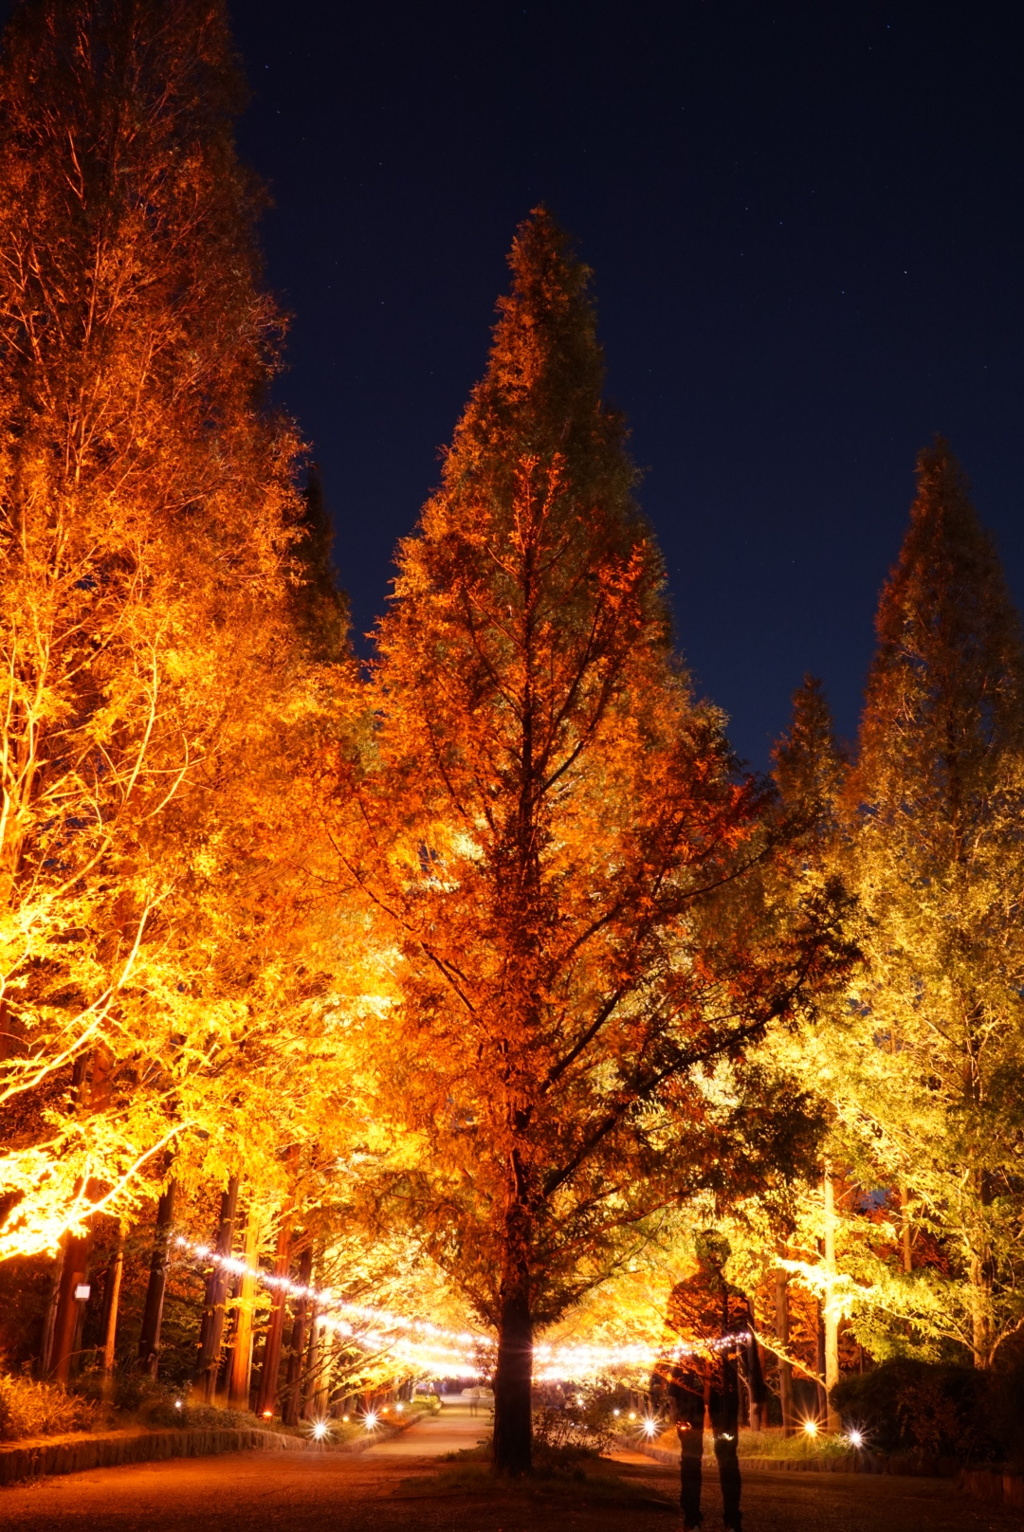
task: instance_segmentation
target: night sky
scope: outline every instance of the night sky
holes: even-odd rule
[[[727,709],[734,746],[762,766],[805,669],[823,677],[844,735],[855,730],[879,587],[897,552],[907,516],[915,451],[940,429],[968,468],[982,517],[995,534],[1019,603],[1024,596],[1024,561],[1019,460],[1022,407],[1022,12],[1020,6],[839,0],[770,4],[709,0],[602,5],[574,0],[339,4],[318,0],[234,0],[233,19],[254,97],[240,130],[243,155],[268,180],[275,203],[264,227],[269,281],[295,319],[280,394],[313,445],[336,528],[336,564],[362,633],[386,602],[392,549],[439,478],[438,454],[484,364],[496,295],[506,287],[505,255],[518,220],[545,200],[594,271],[609,398],[626,412],[643,478],[639,496],[666,553],[678,641],[702,691]]]

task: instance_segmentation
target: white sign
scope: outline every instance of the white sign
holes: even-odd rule
[[[74,1295],[76,1300],[88,1300],[90,1296],[91,1288],[90,1284],[77,1284]]]

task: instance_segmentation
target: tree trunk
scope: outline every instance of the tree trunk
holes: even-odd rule
[[[902,1265],[905,1273],[910,1273],[913,1268],[912,1245],[912,1231],[909,1213],[910,1196],[909,1189],[903,1185],[900,1189]]]
[[[824,1179],[824,1263],[828,1283],[823,1310],[824,1332],[824,1362],[826,1419],[827,1429],[831,1432],[838,1432],[841,1424],[838,1411],[832,1403],[831,1392],[839,1380],[839,1333],[840,1309],[835,1290],[837,1271],[835,1238],[836,1224],[833,1180],[827,1167]]]
[[[252,1326],[256,1284],[257,1236],[258,1232],[255,1212],[250,1208],[246,1223],[243,1257],[247,1271],[239,1277],[235,1314],[235,1322],[228,1377],[228,1403],[230,1408],[245,1411],[249,1410],[252,1355]]]
[[[293,1426],[299,1423],[302,1399],[303,1364],[307,1334],[307,1317],[309,1300],[303,1296],[297,1302],[290,1340],[284,1403],[282,1414],[282,1423]],[[302,1253],[298,1277],[298,1285],[305,1287],[309,1285],[312,1269],[313,1249],[309,1247]]]
[[[332,1335],[326,1328],[320,1331],[317,1385],[314,1401],[314,1410],[316,1418],[323,1419],[327,1417],[330,1405],[330,1379],[335,1347]]]
[[[982,1256],[972,1252],[969,1263],[973,1363],[978,1368],[986,1368],[989,1363],[992,1346],[991,1301],[991,1285],[989,1280],[987,1263]]]
[[[82,1309],[82,1300],[75,1297],[76,1289],[86,1283],[92,1238],[90,1232],[83,1236],[65,1235],[62,1242],[64,1254],[61,1270],[51,1341],[48,1373],[59,1385],[66,1386],[69,1380],[76,1334]],[[87,1078],[90,1059],[88,1054],[76,1058],[72,1073],[72,1089],[79,1104],[84,1102],[88,1093]],[[76,1195],[82,1188],[79,1181],[76,1185]]]
[[[49,1372],[55,1382],[63,1386],[67,1385],[70,1375],[74,1343],[83,1301],[75,1296],[77,1288],[86,1283],[91,1239],[89,1235],[76,1237],[66,1236],[56,1308],[49,1365]]]
[[[275,1411],[287,1305],[287,1297],[283,1287],[274,1287],[269,1324],[264,1348],[256,1410],[260,1416],[273,1415]],[[278,1235],[274,1269],[275,1278],[284,1279],[288,1276],[291,1239],[289,1228],[283,1223]]]
[[[50,1288],[39,1351],[37,1377],[45,1378],[49,1376],[52,1357],[56,1315],[59,1299],[64,1264],[65,1252],[64,1243],[59,1248],[53,1271],[51,1275]]]
[[[103,1343],[103,1398],[109,1400],[113,1398],[116,1355],[116,1341],[119,1305],[124,1263],[125,1230],[122,1224],[119,1228],[114,1257],[108,1269],[105,1287],[102,1325]]]
[[[827,1417],[827,1396],[824,1382],[825,1370],[825,1331],[822,1304],[820,1300],[815,1300],[816,1323],[815,1328],[815,1369],[818,1379],[816,1386],[817,1402],[817,1417],[820,1424]]]
[[[319,1384],[322,1331],[317,1322],[318,1314],[314,1306],[310,1305],[308,1316],[308,1336],[302,1382],[300,1418],[307,1421],[315,1416],[315,1401]]]
[[[788,1352],[790,1336],[789,1316],[788,1273],[779,1268],[775,1274],[775,1300],[774,1329],[781,1349]],[[780,1357],[778,1361],[780,1397],[783,1432],[785,1436],[793,1436],[796,1430],[793,1389],[793,1379],[792,1364]]]
[[[229,1276],[220,1263],[214,1263],[207,1280],[196,1376],[198,1391],[206,1403],[216,1402],[217,1385],[224,1325]],[[223,1258],[230,1255],[237,1208],[238,1177],[232,1176],[222,1198],[215,1253]]]
[[[532,1469],[532,1355],[533,1329],[530,1293],[527,1216],[522,1207],[514,1204],[506,1220],[504,1269],[501,1283],[497,1364],[494,1379],[495,1402],[493,1444],[493,1465],[497,1472],[515,1477],[527,1473]]]
[[[172,1179],[158,1201],[154,1239],[138,1352],[139,1369],[153,1378],[157,1377],[163,1312],[166,1290],[170,1232],[173,1224],[176,1183]]]
[[[975,1218],[969,1237],[968,1272],[970,1291],[973,1360],[976,1368],[987,1368],[990,1364],[993,1347],[992,1278],[992,1264],[987,1232],[982,1217]],[[990,1206],[992,1199],[991,1177],[984,1170],[971,1173],[971,1183],[980,1210]]]

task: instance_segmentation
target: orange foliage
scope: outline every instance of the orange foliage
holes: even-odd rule
[[[630,497],[634,471],[622,447],[622,423],[600,403],[602,368],[582,269],[543,210],[522,226],[512,252],[513,294],[502,302],[489,365],[457,428],[439,492],[425,506],[417,534],[401,545],[394,603],[378,634],[376,761],[358,790],[359,816],[347,840],[349,868],[400,950],[401,1001],[381,1023],[389,1092],[384,1110],[424,1142],[422,1170],[401,1180],[432,1248],[499,1332],[497,1459],[521,1467],[524,1412],[528,1418],[530,1336],[601,1275],[619,1230],[701,1172],[678,1145],[688,1111],[705,1112],[701,1073],[797,1007],[835,959],[826,904],[781,924],[769,895],[780,845],[763,788],[736,776],[717,711],[694,701],[671,652],[660,556]]]

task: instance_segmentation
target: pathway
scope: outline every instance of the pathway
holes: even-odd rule
[[[679,1532],[678,1512],[648,1505],[587,1501],[579,1486],[567,1482],[560,1493],[532,1489],[511,1494],[467,1492],[454,1482],[456,1471],[434,1455],[472,1442],[487,1418],[470,1416],[457,1410],[411,1428],[402,1444],[384,1444],[361,1455],[308,1452],[255,1453],[179,1460],[87,1472],[0,1491],[0,1532]],[[749,1474],[745,1492],[746,1532],[1020,1532],[1020,1514],[996,1510],[961,1496],[947,1482],[838,1475]],[[647,1461],[621,1465],[639,1496],[652,1488],[672,1493],[677,1480],[673,1469]],[[720,1526],[717,1486],[710,1482],[706,1498],[708,1532]]]
[[[365,1460],[376,1461],[382,1458],[434,1458],[465,1449],[471,1449],[490,1433],[492,1421],[489,1407],[481,1405],[475,1408],[460,1399],[443,1399],[438,1415],[424,1417],[398,1436],[373,1446],[362,1455]]]

